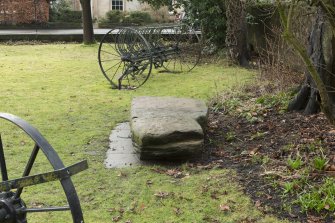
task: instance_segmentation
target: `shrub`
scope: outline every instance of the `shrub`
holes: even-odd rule
[[[82,12],[80,11],[72,11],[68,10],[70,11],[64,11],[59,18],[59,21],[67,22],[80,23],[82,22]]]
[[[143,24],[147,24],[152,22],[152,19],[148,12],[144,12],[138,11],[134,11],[132,12],[131,12],[127,15],[125,17],[123,22],[126,23]]]
[[[194,0],[190,1],[185,1],[184,4],[185,11],[187,12],[186,18],[184,22],[185,22],[197,29],[201,26],[205,38],[207,42],[215,44],[218,48],[222,48],[225,46],[226,26],[226,15],[225,0],[209,0],[205,1],[201,0]]]
[[[126,13],[122,11],[117,10],[114,10],[107,12],[105,18],[101,19],[99,22],[99,27],[110,27],[114,25],[124,25],[129,24],[134,25],[134,24],[138,25],[149,24],[147,23],[152,23],[153,21],[149,13],[145,12],[135,11],[128,13]]]
[[[52,12],[50,15],[50,22],[62,22],[77,23],[81,23],[82,21],[82,13],[83,12],[79,11],[63,10],[65,11]]]
[[[70,10],[70,7],[68,1],[64,0],[59,0],[61,1],[51,1],[50,8],[50,17],[49,21],[52,22],[62,22],[77,23],[81,23],[82,21],[82,12],[80,11],[74,11]]]
[[[124,13],[122,11],[118,10],[114,10],[112,11],[108,11],[106,14],[106,18],[105,18],[108,23],[121,23],[123,21],[124,17]]]

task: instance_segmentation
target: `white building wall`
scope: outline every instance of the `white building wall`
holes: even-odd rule
[[[92,17],[95,18],[99,18],[104,17],[107,12],[111,10],[112,10],[112,0],[91,0],[92,12]],[[144,6],[145,8],[145,4],[142,4],[136,0],[129,1],[125,0],[123,0],[123,5],[124,11],[139,11],[143,9]]]
[[[103,17],[106,13],[107,12],[111,10],[110,3],[112,1],[108,0],[91,0],[92,13],[92,17],[94,18],[98,18]]]
[[[138,0],[126,1],[128,0],[123,0],[123,4],[124,11],[145,11],[149,13],[155,18],[161,19],[163,15],[163,17],[168,17],[164,19],[166,20],[170,20],[172,18],[172,22],[174,17],[169,18],[168,14],[168,10],[166,6],[158,10],[155,10],[151,8],[148,4],[141,4]],[[91,0],[91,4],[92,16],[94,18],[100,18],[104,17],[107,12],[111,10],[112,10],[112,0]],[[72,10],[81,10],[80,0],[69,0]]]
[[[145,5],[135,0],[131,1],[128,1],[124,0],[124,11],[140,11]]]

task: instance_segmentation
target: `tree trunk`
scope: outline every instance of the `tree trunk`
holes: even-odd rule
[[[308,53],[315,66],[320,77],[326,86],[327,91],[332,103],[334,108],[335,100],[335,60],[334,56],[335,50],[335,40],[334,36],[332,32],[332,28],[326,19],[323,10],[319,7],[316,20],[309,38],[309,44]],[[289,105],[288,110],[292,111],[295,110],[302,111],[306,114],[313,114],[321,111],[321,98],[318,90],[315,83],[312,78],[308,72],[306,72],[306,77],[304,82],[299,92]]]
[[[245,3],[241,0],[232,1],[228,0],[229,1],[225,1],[226,5],[227,26],[226,35],[226,40],[225,40],[229,58],[233,61],[244,67],[249,67],[249,63],[248,61],[250,58],[248,49],[247,44],[247,29],[246,18]]]
[[[91,44],[95,42],[94,37],[93,24],[91,10],[91,1],[89,0],[80,0],[80,1],[82,8],[83,27],[83,40],[84,44]]]

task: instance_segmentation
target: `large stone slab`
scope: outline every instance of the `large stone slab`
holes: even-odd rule
[[[132,100],[131,113],[131,129],[133,141],[139,153],[141,159],[153,159],[176,160],[192,159],[197,156],[202,152],[204,139],[204,130],[206,125],[208,109],[204,102],[196,99],[168,97],[138,97]]]

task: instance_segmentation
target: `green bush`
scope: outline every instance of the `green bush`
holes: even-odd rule
[[[72,11],[68,10],[70,11],[65,11],[60,15],[59,20],[59,21],[68,22],[77,23],[81,23],[82,21],[82,12],[80,11]]]
[[[152,23],[152,19],[150,15],[146,12],[136,11],[132,11],[134,12],[131,12],[127,15],[125,17],[123,22],[126,23],[143,24],[145,24]]]
[[[116,10],[111,10],[113,11],[108,11],[103,19],[100,19],[99,23],[99,27],[101,28],[105,28],[117,25],[140,25],[152,23],[153,21],[149,13],[145,12],[135,11],[128,13],[126,13],[122,11]]]
[[[64,0],[60,0],[58,1],[51,1],[50,8],[50,16],[49,21],[52,22],[60,22],[77,23],[81,23],[82,21],[82,12],[80,11],[74,11],[70,10],[70,7],[68,1]]]
[[[184,6],[186,13],[186,17],[183,22],[185,22],[192,26],[196,29],[202,28],[203,33],[204,37],[207,42],[215,44],[218,48],[222,48],[225,46],[226,26],[226,19],[227,21],[226,15],[225,0],[209,0],[205,1],[201,0],[192,0],[190,1],[185,1]]]
[[[106,22],[112,23],[116,24],[114,23],[122,23],[124,19],[124,15],[125,16],[123,12],[119,10],[114,10],[112,11],[108,11],[106,14]]]
[[[77,11],[66,10],[62,11],[54,12],[50,13],[50,22],[62,22],[77,23],[81,23],[82,21],[82,13],[81,11]]]

